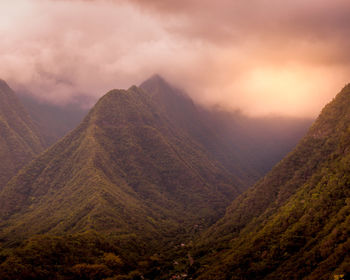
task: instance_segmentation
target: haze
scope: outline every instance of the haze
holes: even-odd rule
[[[112,88],[127,88],[133,84],[138,84],[154,73],[159,73],[174,84],[184,88],[198,102],[209,105],[219,105],[231,109],[239,109],[251,115],[282,114],[303,117],[315,117],[324,105],[349,81],[350,47],[349,31],[350,27],[349,14],[350,2],[346,0],[295,0],[291,1],[269,0],[234,1],[226,0],[215,1],[203,0],[174,1],[168,0],[138,1],[26,0],[0,1],[0,58],[1,62],[0,77],[6,80],[15,90],[28,92],[46,101],[63,104],[77,99],[84,100],[83,96],[96,99]]]

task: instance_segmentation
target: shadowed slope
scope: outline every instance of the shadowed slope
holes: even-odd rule
[[[45,141],[45,146],[48,147],[55,143],[69,132],[78,126],[87,114],[89,110],[84,108],[80,105],[80,101],[83,105],[88,102],[84,100],[70,103],[72,104],[59,105],[42,102],[34,97],[27,93],[19,95],[20,100],[37,126],[40,133]]]
[[[264,175],[295,146],[307,131],[313,121],[307,119],[303,119],[283,117],[249,117],[239,112],[230,112],[222,110],[218,108],[205,108],[194,103],[185,93],[166,82],[163,78],[158,75],[154,75],[149,79],[142,83],[140,87],[146,90],[152,100],[163,113],[167,115],[168,119],[173,123],[182,128],[206,149],[212,158],[218,161],[235,176],[235,181],[245,189]]]
[[[306,136],[293,151],[268,174],[253,187],[234,201],[227,211],[225,217],[213,226],[202,238],[201,255],[209,248],[216,252],[202,259],[203,263],[209,264],[209,269],[203,269],[198,274],[200,279],[331,279],[335,274],[350,273],[350,261],[348,253],[350,248],[349,233],[350,221],[350,88],[348,84],[331,103],[326,106]]]
[[[0,80],[0,160],[0,190],[17,171],[32,159],[37,154],[43,150],[42,141],[30,117],[13,92],[3,80]]]
[[[139,86],[146,91],[152,100],[163,113],[167,116],[170,121],[184,130],[205,148],[213,159],[217,160],[227,168],[235,177],[236,184],[242,186],[243,188],[253,183],[257,176],[255,170],[249,168],[249,167],[241,165],[235,155],[234,147],[229,143],[225,143],[223,138],[218,137],[215,130],[212,126],[208,126],[206,121],[203,117],[202,108],[196,106],[192,100],[183,92],[167,83],[163,78],[158,75],[154,75]]]

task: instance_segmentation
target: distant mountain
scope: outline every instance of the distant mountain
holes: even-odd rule
[[[314,120],[310,118],[303,118],[280,116],[251,117],[246,115],[239,111],[229,111],[219,108],[213,108],[201,111],[203,118],[209,127],[213,128],[218,138],[222,141],[223,145],[231,147],[231,153],[225,153],[232,155],[226,161],[226,165],[230,171],[235,169],[232,163],[239,162],[240,166],[244,167],[245,173],[255,172],[249,175],[253,178],[254,183],[268,172],[275,165],[294,148],[301,139],[307,132]]]
[[[83,119],[87,114],[89,110],[82,106],[81,106],[79,102],[63,105],[59,105],[42,102],[28,94],[20,94],[18,96],[23,105],[30,115],[34,122],[38,128],[45,141],[45,146],[47,147],[53,144],[72,130],[78,126]]]
[[[17,173],[19,169],[31,160],[40,152],[43,150],[43,140],[39,133],[37,128],[34,124],[29,115],[18,99],[15,94],[3,80],[0,80],[0,191],[9,179]]]
[[[230,173],[216,161],[212,159],[203,146],[184,129],[173,122],[143,90],[134,86],[127,90],[113,90],[102,97],[79,126],[20,171],[7,185],[0,194],[0,237],[3,242],[18,240],[40,233],[59,234],[81,232],[92,230],[108,234],[135,234],[159,245],[162,237],[177,234],[196,225],[206,225],[213,222],[224,213],[225,208],[239,192]]]
[[[171,85],[158,75],[154,75],[139,86],[147,92],[152,100],[164,114],[166,114],[169,120],[183,129],[206,148],[213,158],[221,162],[236,178],[245,188],[254,183],[265,174],[279,161],[289,152],[293,149],[298,142],[305,134],[312,123],[312,119],[302,119],[287,117],[249,117],[239,112],[230,112],[217,108],[206,108],[194,103],[190,97],[184,92]]]
[[[194,278],[203,279],[344,279],[350,275],[350,231],[350,85],[347,85],[330,104],[326,106],[307,134],[292,153],[284,159],[267,175],[254,186],[235,200],[227,210],[224,218],[211,227],[202,237],[196,257],[201,259],[202,266],[198,269]]]
[[[139,86],[146,91],[159,110],[163,112],[172,123],[186,131],[190,135],[198,142],[202,144],[209,153],[213,159],[220,161],[236,178],[236,182],[240,182],[240,186],[247,186],[254,182],[256,178],[256,171],[246,166],[242,166],[234,156],[235,152],[231,143],[225,143],[223,138],[220,138],[216,133],[214,127],[209,125],[203,117],[203,112],[205,109],[198,106],[192,100],[185,92],[171,85],[158,75],[154,75]]]

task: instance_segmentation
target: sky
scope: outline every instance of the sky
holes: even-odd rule
[[[0,0],[0,77],[8,82],[17,91],[28,92],[44,101],[63,104],[76,100],[97,99],[112,88],[125,88],[139,84],[157,72],[174,85],[185,90],[196,102],[206,105],[217,105],[256,116],[273,114],[303,117],[315,117],[320,111],[350,80],[350,0],[187,0],[180,1],[163,0]]]

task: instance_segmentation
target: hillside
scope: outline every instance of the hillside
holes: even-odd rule
[[[267,173],[270,169],[288,153],[293,149],[298,142],[305,134],[312,123],[312,119],[302,119],[287,117],[250,117],[238,112],[231,112],[218,108],[210,108],[201,106],[193,102],[191,98],[183,91],[171,85],[158,75],[154,75],[139,86],[149,94],[152,100],[163,113],[166,114],[169,120],[176,125],[182,128],[206,149],[211,156],[220,163],[236,177],[236,181],[240,181],[245,189]]]
[[[0,191],[10,178],[16,174],[18,170],[31,160],[40,152],[43,150],[43,142],[36,127],[33,123],[30,117],[18,99],[15,94],[3,80],[0,80],[0,156],[1,160],[0,165]]]
[[[236,177],[236,181],[245,187],[253,183],[257,179],[256,171],[246,166],[242,166],[235,157],[235,152],[232,147],[231,143],[224,143],[224,139],[218,136],[213,126],[209,125],[202,116],[202,108],[195,104],[187,94],[181,90],[171,85],[160,76],[158,75],[154,75],[140,85],[150,97],[160,111],[162,111],[173,124],[180,127],[190,135],[194,139],[204,147],[212,158],[218,161]]]
[[[203,235],[196,252],[196,257],[200,258],[201,266],[196,273],[196,278],[203,279],[332,279],[344,274],[350,274],[350,261],[349,257],[350,243],[349,237],[350,217],[350,85],[347,85],[330,104],[325,107],[316,121],[297,147],[268,174],[253,187],[236,199],[228,209],[224,218],[219,221]]]
[[[139,237],[153,242],[159,246],[163,237],[178,235],[199,225],[208,225],[223,214],[225,208],[240,191],[233,185],[233,178],[220,164],[209,157],[204,148],[182,129],[172,123],[168,119],[142,90],[134,86],[128,90],[113,90],[100,99],[81,124],[73,131],[25,167],[0,193],[0,237],[4,243],[29,237],[35,234],[42,233],[58,234],[82,232],[92,230],[113,235],[135,234]]]

